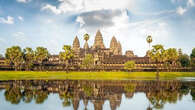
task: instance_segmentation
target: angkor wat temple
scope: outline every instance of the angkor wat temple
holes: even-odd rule
[[[93,67],[95,67],[91,69],[98,70],[123,70],[124,68],[124,64],[128,61],[135,61],[135,65],[136,67],[135,69],[143,71],[143,69],[146,70],[151,69],[155,69],[155,63],[151,62],[149,56],[146,51],[146,55],[143,57],[139,57],[135,55],[134,55],[133,51],[129,50],[126,51],[124,55],[123,55],[121,43],[113,36],[110,42],[110,47],[108,48],[105,47],[102,34],[101,34],[100,30],[98,30],[95,36],[94,44],[91,46],[90,47],[86,39],[86,41],[83,47],[80,44],[80,42],[77,36],[75,38],[71,47],[74,53],[74,57],[71,61],[71,67],[68,69],[74,70],[78,70],[83,69],[79,66],[83,64],[82,63],[84,59],[87,54],[91,54],[93,57]],[[40,65],[43,65],[44,69],[47,70],[63,70],[64,68],[64,63],[61,62],[59,56],[60,55],[50,55],[49,58],[44,61],[43,64],[40,64],[35,62],[33,70],[39,70]],[[12,69],[14,68],[10,65],[6,63],[5,58],[1,58],[0,61],[0,69],[6,69],[4,70]]]
[[[95,65],[96,69],[113,70],[119,70],[124,68],[124,64],[128,61],[132,60],[135,61],[136,65],[136,68],[149,68],[153,67],[153,66],[149,60],[149,58],[147,55],[144,57],[138,57],[135,55],[134,55],[133,51],[129,50],[125,52],[125,55],[123,55],[121,43],[118,41],[117,41],[116,37],[113,36],[110,42],[110,47],[108,48],[106,48],[103,41],[103,37],[100,31],[101,30],[98,30],[95,36],[94,44],[91,46],[90,47],[87,41],[86,41],[83,47],[80,44],[80,42],[77,36],[75,38],[72,45],[72,50],[73,48],[74,54],[73,65],[81,65],[84,58],[86,54],[92,54],[94,59],[94,67]],[[49,62],[51,62],[47,64],[58,64],[59,60],[59,56],[58,55],[54,55],[49,58]]]

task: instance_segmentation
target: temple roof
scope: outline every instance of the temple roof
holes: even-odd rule
[[[112,49],[117,48],[117,41],[115,37],[116,36],[113,36],[110,43],[110,48]]]
[[[96,36],[102,36],[101,32],[100,31],[99,29],[96,33]]]
[[[96,34],[95,39],[93,46],[93,49],[98,48],[105,48],[103,41],[103,38],[101,33],[99,29]]]
[[[76,48],[74,47],[79,48],[80,47],[80,43],[78,37],[76,36],[73,42],[73,48]]]

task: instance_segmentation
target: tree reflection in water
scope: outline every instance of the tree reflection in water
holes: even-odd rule
[[[65,107],[69,106],[73,106],[74,110],[78,110],[80,101],[82,100],[85,107],[84,109],[87,110],[87,106],[89,101],[93,103],[95,110],[102,110],[105,102],[107,100],[109,101],[111,110],[115,110],[121,105],[122,95],[129,99],[134,97],[134,93],[142,92],[145,93],[147,98],[150,104],[145,110],[152,110],[153,108],[158,109],[162,109],[166,103],[174,104],[178,102],[177,101],[181,100],[184,95],[190,94],[192,96],[192,100],[195,101],[195,82],[184,82],[175,80],[169,81],[138,81],[134,80],[126,81],[105,81],[75,80],[52,80],[48,81],[40,80],[27,80],[29,81],[22,80],[19,81],[0,81],[0,89],[5,89],[4,95],[6,100],[12,104],[18,104],[22,101],[26,103],[29,103],[33,101],[37,104],[41,104],[45,101],[50,93],[57,94],[62,101],[62,105]]]

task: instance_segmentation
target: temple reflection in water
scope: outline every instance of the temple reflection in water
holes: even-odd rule
[[[182,99],[183,96],[190,94],[192,98],[192,101],[195,101],[195,82],[184,82],[176,80],[162,81],[143,81],[131,80],[125,81],[127,80],[117,81],[103,81],[99,80],[95,81],[85,80],[48,80],[50,81],[42,80],[20,80],[16,81],[0,81],[0,89],[3,89],[4,91],[5,100],[13,104],[18,104],[21,102],[29,103],[33,101],[37,104],[42,104],[48,98],[49,94],[58,94],[60,99],[63,101],[62,105],[66,107],[69,106],[73,106],[74,110],[78,110],[81,101],[83,101],[84,107],[85,105],[85,110],[87,110],[87,106],[90,101],[93,105],[95,110],[103,110],[103,106],[105,103],[105,101],[109,101],[110,109],[115,110],[120,107],[123,94],[124,94],[125,98],[129,98],[129,99],[133,98],[135,93],[144,93],[149,102],[147,110],[152,110],[153,108],[158,109],[162,108],[166,103],[173,104]]]

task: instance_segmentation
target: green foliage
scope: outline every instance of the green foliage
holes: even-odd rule
[[[165,51],[165,58],[166,62],[169,62],[171,64],[177,63],[176,62],[178,59],[179,55],[177,51],[178,50],[174,48],[170,48],[166,50]]]
[[[89,40],[89,35],[86,33],[84,36],[84,40],[87,41]]]
[[[94,63],[94,59],[92,55],[93,54],[86,54],[82,63],[82,66],[85,68],[89,69],[93,67]]]
[[[71,99],[73,99],[73,95],[69,92],[67,92],[65,93],[59,94],[61,100],[63,100],[62,105],[65,107],[71,106]]]
[[[135,68],[135,62],[133,61],[127,61],[124,65],[124,69],[129,70],[131,70]]]
[[[24,49],[24,54],[25,66],[26,70],[30,70],[32,68],[34,60],[35,60],[35,52],[31,49],[33,48],[28,48],[28,47]]]
[[[165,50],[163,46],[164,45],[156,44],[158,45],[154,45],[152,49],[149,53],[149,55],[152,61],[156,62],[154,63],[164,62],[166,60],[165,57]]]
[[[192,100],[195,101],[195,89],[191,89],[191,92],[190,93],[192,97]]]
[[[191,58],[195,58],[195,47],[194,49],[193,47],[192,52],[190,56]]]
[[[5,94],[5,99],[11,103],[13,104],[17,104],[20,103],[21,99],[22,99],[22,95],[21,91],[19,87],[10,87],[5,91],[4,96]]]
[[[190,56],[191,58],[191,64],[194,68],[195,66],[195,49],[194,47]]]
[[[22,64],[24,60],[23,58],[23,54],[22,49],[18,46],[13,46],[11,47],[6,49],[6,51],[5,56],[8,61],[10,64],[14,64],[15,70],[21,69],[20,68],[20,67]]]
[[[42,104],[48,97],[48,91],[36,91],[35,98],[34,96],[36,104]]]
[[[146,39],[147,43],[149,43],[149,44],[153,41],[151,36],[149,35]]]
[[[35,61],[39,63],[40,65],[40,70],[42,70],[43,61],[47,59],[48,59],[49,53],[47,49],[48,48],[41,47],[37,47],[35,51]]]
[[[71,63],[70,60],[72,60],[74,56],[73,49],[72,51],[71,46],[67,45],[64,45],[63,48],[64,51],[59,53],[59,57],[62,62],[66,65],[66,70],[68,73],[67,69],[68,71],[68,67]]]
[[[128,84],[124,86],[124,88],[125,92],[130,93],[134,92],[136,88],[136,84]]]
[[[180,55],[178,60],[181,64],[182,67],[188,67],[190,64],[190,59],[188,55],[187,54],[184,54]]]
[[[60,52],[59,56],[61,60],[66,61],[72,59],[74,57],[73,50],[72,51],[71,46],[67,45],[64,45],[63,48],[64,51],[62,52]]]
[[[23,92],[24,97],[23,95],[23,101],[26,103],[30,103],[33,99],[33,91],[29,90],[23,90],[26,92]]]
[[[35,58],[38,63],[42,64],[43,62],[43,61],[47,59],[49,55],[49,53],[47,49],[48,48],[41,47],[37,47],[35,51]]]
[[[89,86],[84,86],[83,89],[84,93],[88,96],[91,96],[93,92],[93,88]]]

